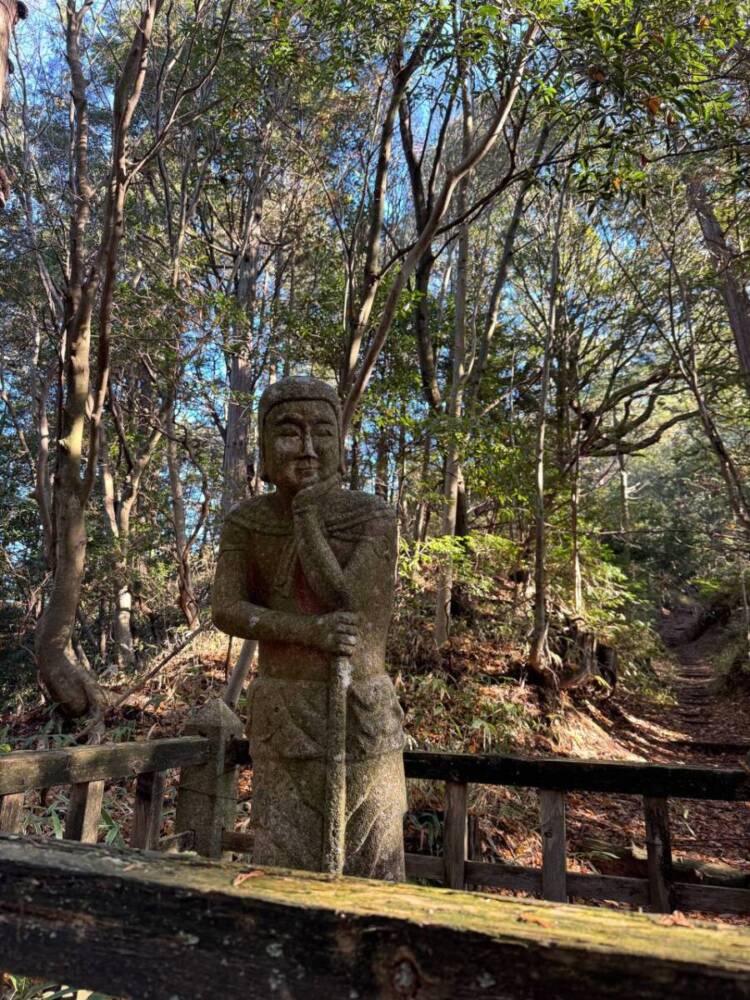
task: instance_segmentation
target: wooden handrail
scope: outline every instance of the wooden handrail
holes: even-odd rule
[[[725,801],[750,801],[750,773],[740,769],[716,769],[685,765],[667,765],[630,762],[581,760],[556,757],[526,757],[511,755],[457,754],[416,751],[406,751],[404,757],[407,778],[431,779],[492,785],[534,788],[553,791],[582,791],[647,796],[657,798],[688,798]]]
[[[533,757],[499,754],[460,754],[426,751],[405,751],[404,756],[406,778],[441,780],[450,782],[533,788],[543,790],[568,792],[581,791],[646,796],[654,798],[687,798],[722,801],[750,801],[750,773],[741,769],[718,769],[688,765],[668,765],[623,761],[586,760],[557,757]],[[247,740],[235,740],[232,759],[239,765],[251,765]]]
[[[605,995],[613,1000],[647,1000],[666,995],[675,1000],[722,996],[722,1000],[740,1000],[750,994],[750,935],[745,929],[658,925],[647,915],[466,894],[420,887],[261,869],[184,857],[136,855],[127,851],[32,839],[22,842],[0,836],[0,951],[17,972],[114,994],[161,1000],[176,996],[213,1000],[219,987],[223,1000],[260,1000],[269,996],[347,998],[392,997],[509,998],[574,1000]]]
[[[0,756],[0,796],[12,795],[36,789],[64,785],[76,785],[106,779],[111,780],[187,766],[205,764],[209,755],[209,740],[199,736],[182,737],[108,745],[76,747],[37,751],[16,751]]]

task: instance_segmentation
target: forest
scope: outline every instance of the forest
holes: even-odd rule
[[[180,732],[186,710],[232,680],[230,703],[241,706],[255,645],[220,634],[211,624],[211,589],[223,519],[239,501],[264,492],[258,461],[257,403],[265,387],[288,375],[315,375],[336,388],[342,405],[349,487],[382,497],[398,515],[399,581],[387,655],[413,748],[493,753],[520,747],[600,753],[584,734],[646,699],[654,726],[681,695],[670,690],[670,640],[709,634],[710,695],[732,705],[732,725],[709,735],[702,715],[687,721],[691,737],[739,747],[750,715],[750,441],[747,418],[750,395],[750,10],[744,0],[347,0],[60,0],[0,1],[0,52],[8,50],[0,143],[0,566],[0,750],[53,747],[115,732],[119,738]],[[431,837],[427,793],[414,815],[414,837]],[[116,802],[105,835],[117,837]],[[636,740],[626,751],[651,759]]]

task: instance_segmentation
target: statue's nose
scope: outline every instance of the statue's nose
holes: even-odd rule
[[[309,428],[306,428],[304,433],[303,442],[303,448],[302,457],[309,457],[316,458],[317,456],[315,449],[311,432]]]

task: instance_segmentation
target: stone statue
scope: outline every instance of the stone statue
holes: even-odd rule
[[[402,819],[406,806],[403,760],[403,714],[385,667],[385,646],[392,608],[396,554],[395,514],[379,497],[343,488],[344,455],[338,394],[324,382],[309,376],[279,380],[263,393],[259,409],[261,475],[276,491],[241,502],[228,516],[223,529],[213,594],[213,622],[228,635],[259,640],[259,672],[249,691],[248,734],[253,764],[254,863],[393,880],[404,879]]]

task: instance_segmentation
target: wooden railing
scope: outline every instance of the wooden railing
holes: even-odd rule
[[[492,755],[461,755],[407,751],[405,765],[407,778],[445,781],[445,801],[442,857],[407,853],[407,875],[433,880],[455,889],[493,887],[536,894],[547,900],[607,899],[662,912],[677,909],[750,914],[750,889],[711,883],[710,875],[701,885],[678,881],[672,862],[668,802],[670,798],[750,802],[750,774],[740,770]],[[129,846],[154,849],[164,843],[159,841],[165,771],[180,769],[173,843],[209,857],[220,857],[222,850],[251,851],[252,838],[233,830],[238,766],[250,764],[247,742],[242,738],[239,720],[220,702],[211,702],[195,718],[184,737],[126,744],[10,753],[0,757],[0,833],[18,833],[22,826],[25,793],[33,789],[71,785],[70,803],[64,829],[65,839],[95,842],[105,780],[136,776],[134,820]],[[646,826],[647,877],[641,878],[567,872],[565,797],[569,791],[641,796]],[[540,869],[471,859],[468,849],[468,792],[471,784],[532,788],[538,790],[543,863]]]
[[[129,743],[35,751],[18,751],[0,755],[0,834],[18,834],[23,828],[25,797],[29,791],[70,785],[70,793],[63,838],[86,843],[96,843],[105,781],[135,777],[134,817],[129,847],[154,850],[165,844],[160,835],[166,771],[180,770],[175,817],[175,835],[169,839],[174,846],[188,848],[210,857],[220,856],[222,830],[232,823],[235,802],[236,766],[233,754],[234,741],[242,735],[241,723],[221,701],[209,702],[187,726],[184,737]]]
[[[744,1000],[750,995],[750,933],[732,926],[670,926],[650,915],[443,891],[409,884],[397,885],[319,875],[248,869],[248,864],[214,863],[193,856],[148,854],[31,838],[22,842],[0,836],[0,957],[18,973],[141,1000],[215,1000],[267,1000],[275,997],[380,1000],[579,1000],[606,996],[610,1000],[694,1000],[699,997]]]
[[[670,798],[742,802],[750,801],[750,773],[740,770],[549,758],[531,758],[497,755],[458,755],[407,751],[405,758],[406,777],[445,781],[445,811],[442,858],[407,854],[407,875],[437,880],[454,889],[482,886],[529,892],[557,902],[570,898],[615,900],[659,912],[675,910],[750,914],[750,889],[707,884],[697,885],[677,881],[673,870],[668,802]],[[567,872],[565,792],[583,792],[641,796],[645,818],[648,878],[638,878]],[[468,788],[470,784],[533,788],[538,790],[543,865],[541,869],[471,860],[468,856]]]

